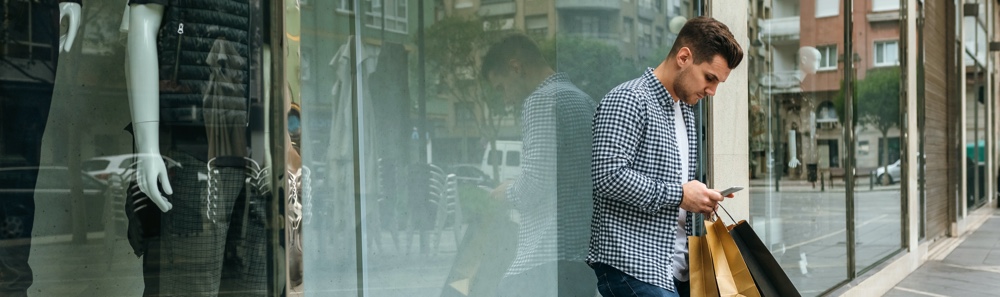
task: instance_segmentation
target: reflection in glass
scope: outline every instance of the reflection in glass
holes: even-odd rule
[[[590,131],[593,109],[608,90],[662,60],[677,33],[668,26],[667,19],[691,17],[692,5],[681,1],[507,1],[365,1],[299,1],[297,9],[286,9],[286,15],[301,15],[301,47],[290,38],[287,56],[303,62],[289,77],[291,98],[301,97],[301,164],[311,172],[310,190],[303,198],[303,291],[308,295],[356,295],[360,290],[367,296],[595,296],[593,270],[581,262],[588,247],[591,203],[589,179]],[[503,48],[501,56],[487,55],[493,45]]]
[[[750,87],[749,110],[751,223],[798,289],[806,296],[818,295],[847,278],[846,186],[844,177],[846,149],[852,147],[844,141],[844,116],[841,90],[844,65],[839,57],[844,51],[843,35],[825,28],[845,26],[841,1],[820,1],[808,2],[775,0],[750,3],[751,20],[748,27],[751,45],[748,49]]]
[[[87,0],[78,15],[67,17],[81,22],[75,41],[64,52],[53,49],[59,44],[59,6],[72,5],[58,1],[4,1],[4,12],[20,11],[24,13],[4,15],[4,34],[17,27],[16,42],[3,42],[0,108],[0,192],[1,261],[0,292],[2,296],[86,294],[96,296],[136,296],[144,294],[215,295],[236,292],[242,296],[263,295],[267,282],[267,239],[264,233],[265,199],[270,189],[262,141],[261,49],[265,42],[261,28],[264,24],[262,1],[204,1],[197,7],[212,14],[187,14],[189,1],[169,1],[171,6],[135,5],[125,12],[125,1]],[[140,193],[135,177],[148,171],[138,164],[162,164],[163,180],[173,186],[167,198],[174,207],[165,213],[150,202],[148,193]],[[136,49],[127,60],[123,16],[123,11],[137,21],[148,20],[163,27],[133,28],[127,32],[154,40],[147,49],[157,56],[140,54]],[[159,140],[157,154],[137,154],[135,137],[140,124],[150,127],[144,136]],[[151,107],[146,117],[131,115],[130,105]],[[140,80],[152,84],[140,90],[129,86]],[[143,70],[127,72],[128,64]]]

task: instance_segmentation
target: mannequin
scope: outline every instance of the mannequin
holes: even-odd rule
[[[258,0],[214,0],[192,1],[158,0],[129,0],[121,28],[128,31],[127,57],[125,66],[135,148],[139,158],[135,169],[137,185],[164,213],[160,221],[161,235],[148,239],[148,251],[143,255],[144,295],[213,296],[222,291],[239,291],[244,296],[262,294],[266,291],[264,216],[263,189],[257,181],[264,175],[258,163],[249,157],[250,101],[261,92],[252,88],[257,64],[261,49],[260,22],[256,17],[262,2]],[[181,165],[167,167],[161,156],[168,156]]]
[[[163,212],[169,211],[173,205],[156,189],[158,181],[166,195],[174,194],[167,176],[166,166],[160,157],[159,134],[159,80],[158,73],[148,70],[157,68],[157,54],[156,39],[162,18],[164,6],[156,4],[130,5],[129,16],[128,41],[127,45],[129,58],[127,64],[130,79],[128,85],[131,112],[137,153],[141,156],[137,168],[137,182],[142,192],[147,194]]]
[[[814,47],[808,46],[799,48],[800,65],[800,69],[806,74],[815,74],[820,66],[821,52]]]
[[[159,116],[158,102],[159,98],[158,74],[148,70],[157,68],[156,37],[163,14],[163,6],[156,4],[138,4],[126,9],[128,15],[124,18],[129,24],[122,27],[128,30],[128,46],[129,59],[127,66],[130,78],[128,85],[130,105],[137,150],[141,156],[137,170],[138,177],[137,181],[142,192],[147,194],[163,212],[169,211],[173,205],[158,191],[152,191],[159,181],[165,195],[171,195],[173,191],[167,177],[166,165],[160,157],[158,132]],[[67,17],[69,21],[67,34],[60,38],[59,51],[68,52],[71,48],[79,29],[81,8],[79,3],[62,2],[60,6],[60,18]]]

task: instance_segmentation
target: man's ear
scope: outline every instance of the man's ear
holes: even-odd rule
[[[519,60],[515,58],[513,58],[508,61],[508,66],[507,64],[510,73],[519,74],[523,74],[523,66]]]
[[[678,66],[678,67],[682,67],[688,64],[693,62],[693,58],[692,53],[689,47],[683,47],[679,49],[676,55],[675,60]]]

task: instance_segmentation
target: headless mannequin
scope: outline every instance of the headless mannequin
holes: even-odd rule
[[[140,156],[137,171],[137,182],[142,192],[147,194],[164,213],[172,209],[172,204],[156,189],[158,181],[165,194],[169,195],[173,193],[167,174],[166,166],[160,156],[159,141],[159,75],[157,71],[150,71],[157,69],[157,56],[156,39],[163,13],[163,6],[156,4],[134,4],[128,10],[128,40],[127,47],[129,56],[126,67],[129,75],[128,88],[135,141]],[[69,20],[69,28],[67,34],[60,39],[60,50],[68,52],[75,39],[80,23],[80,5],[75,3],[60,3],[60,17],[67,16]]]

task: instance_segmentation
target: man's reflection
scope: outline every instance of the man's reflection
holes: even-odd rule
[[[591,122],[597,105],[589,96],[571,83],[566,74],[555,72],[544,59],[536,44],[525,35],[517,34],[504,38],[490,48],[483,59],[482,74],[496,90],[502,93],[506,104],[521,109],[523,147],[521,164],[522,174],[514,180],[504,182],[492,192],[492,196],[510,202],[520,215],[516,257],[507,270],[498,290],[502,296],[551,296],[552,290],[558,289],[558,296],[594,296],[596,281],[591,269],[584,263],[590,232],[589,224],[592,208],[590,165],[592,135]]]

